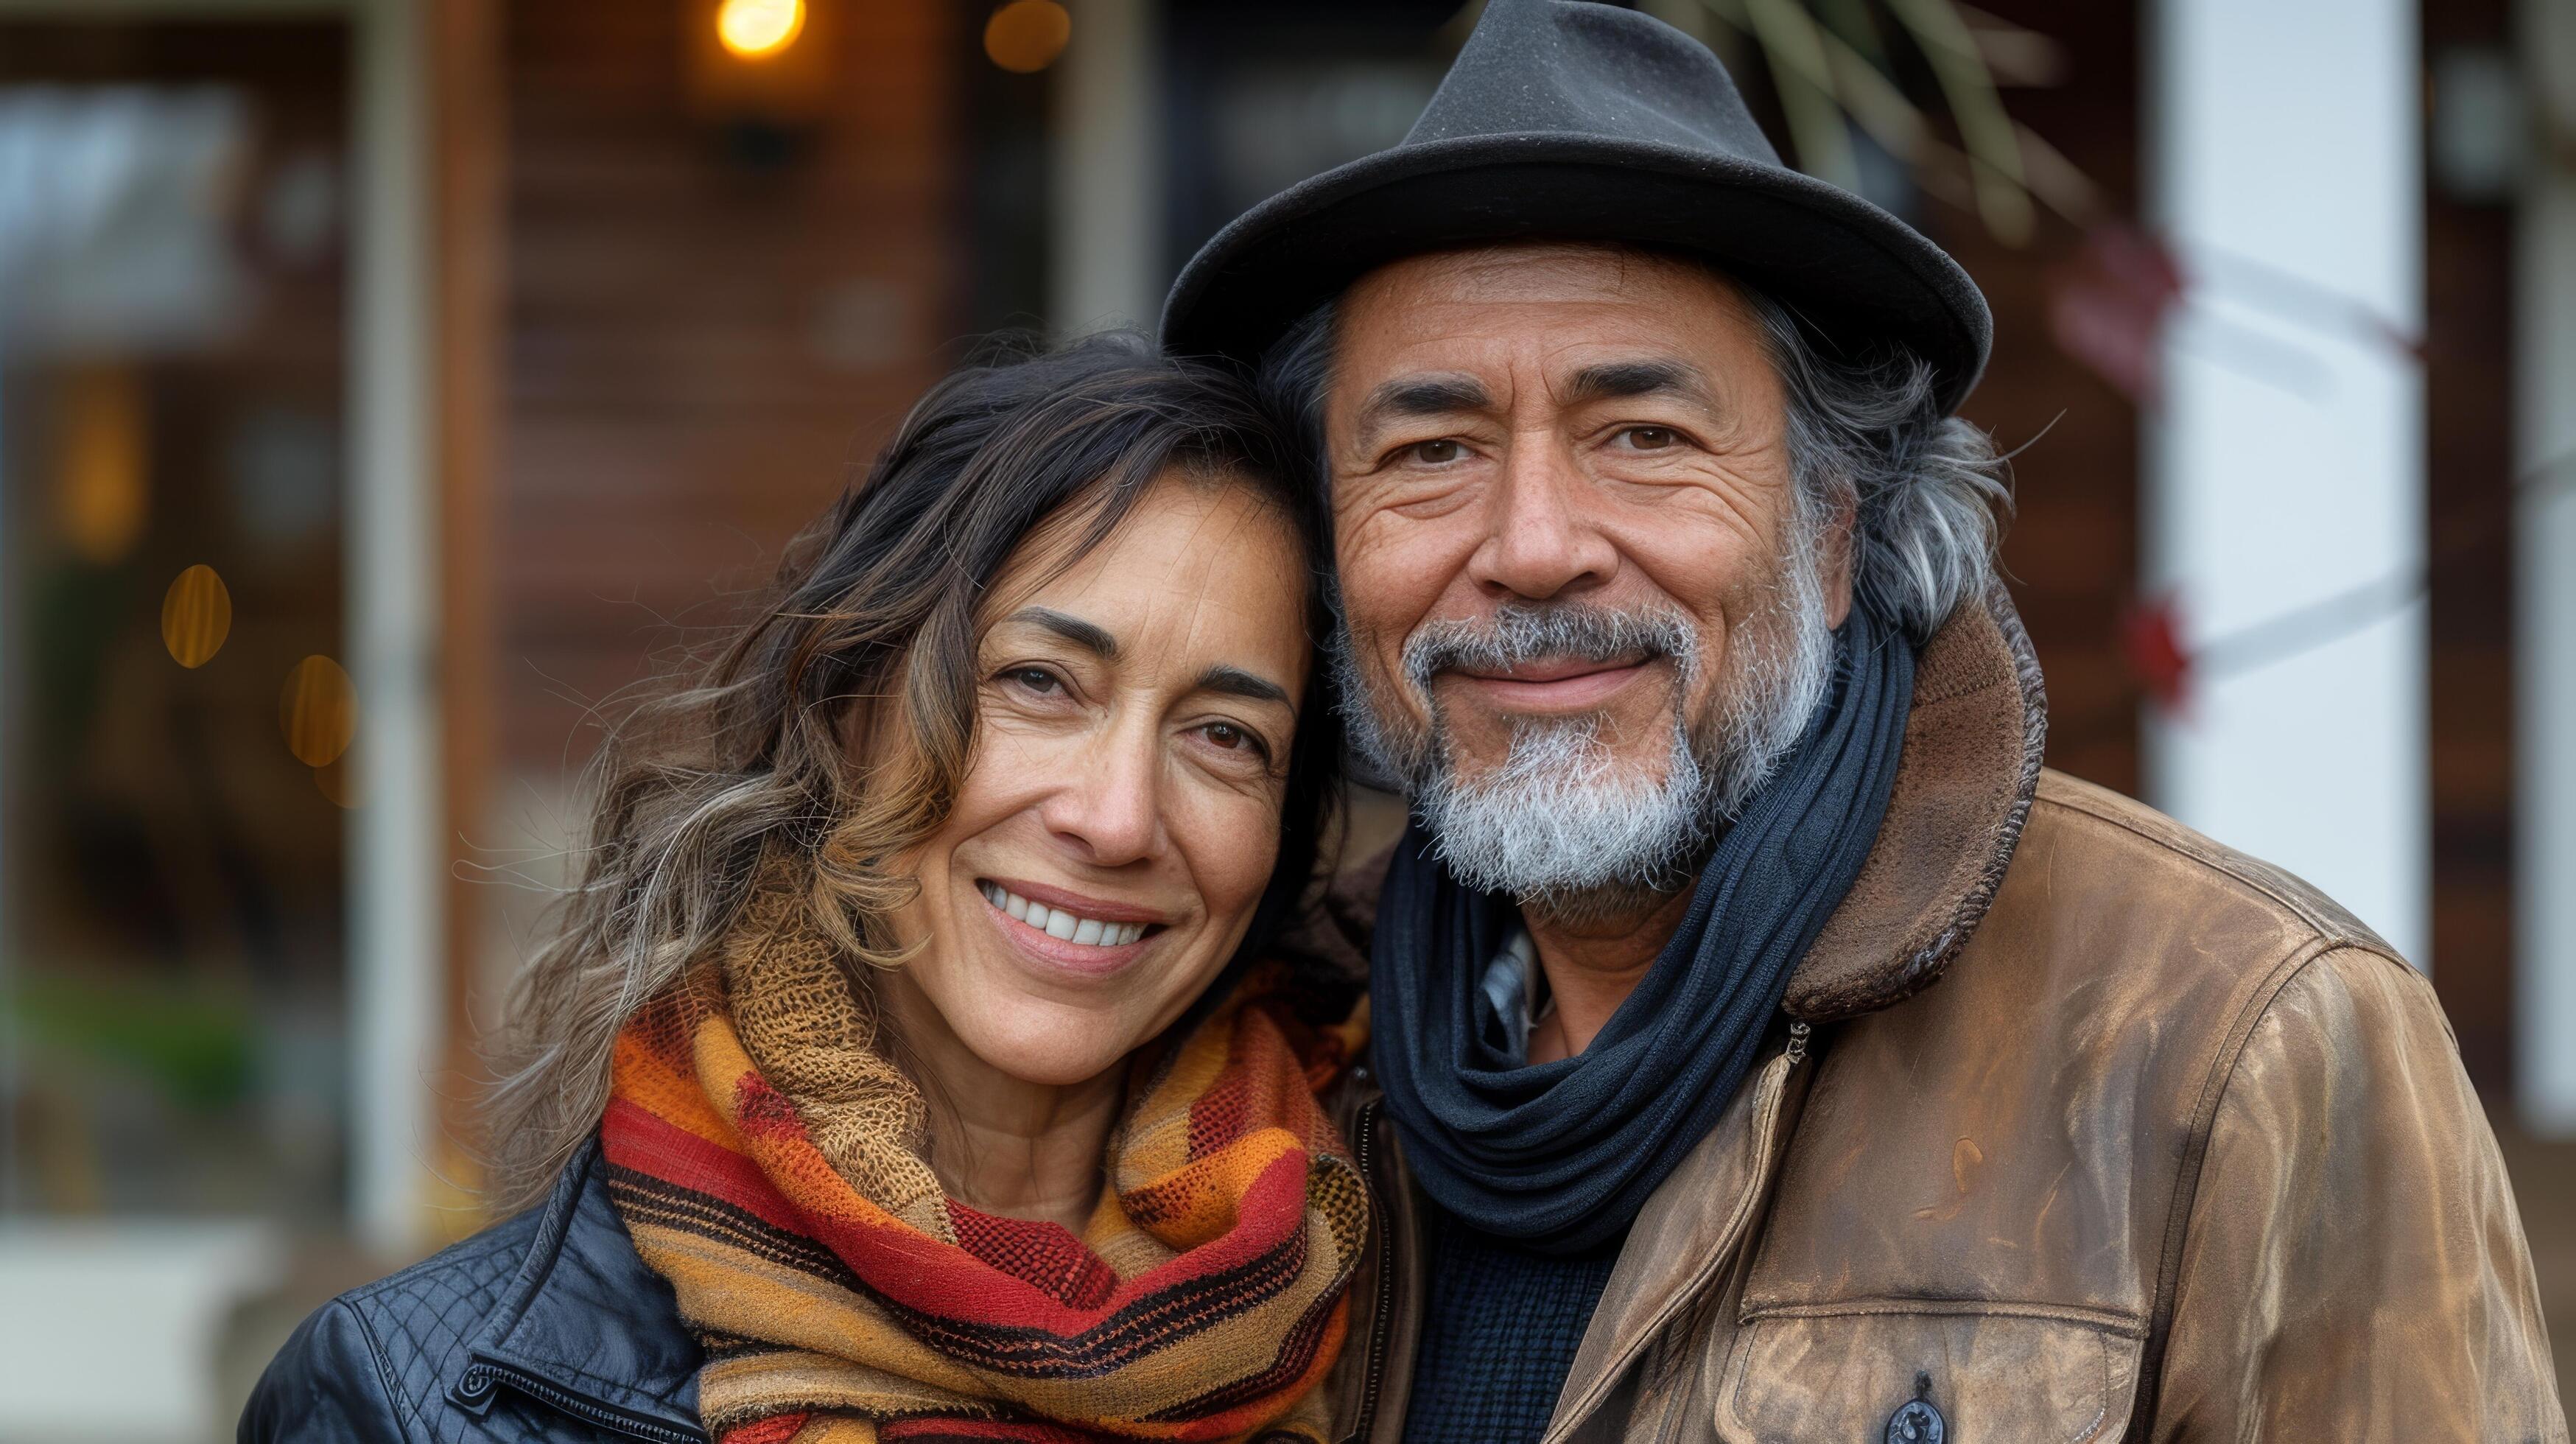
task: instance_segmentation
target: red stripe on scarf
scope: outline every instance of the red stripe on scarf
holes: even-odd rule
[[[1029,1329],[1059,1336],[1080,1334],[1103,1322],[1130,1303],[1249,1265],[1303,1235],[1309,1160],[1292,1153],[1274,1160],[1257,1176],[1239,1203],[1237,1228],[1119,1286],[1095,1308],[1073,1307],[966,1251],[909,1230],[877,1229],[808,1216],[792,1227],[821,1241],[874,1290],[901,1299],[911,1311],[989,1328]]]
[[[672,1124],[623,1099],[613,1098],[604,1114],[601,1137],[604,1156],[609,1163],[730,1204],[783,1231],[808,1236],[812,1234],[811,1220],[777,1191],[751,1159]]]

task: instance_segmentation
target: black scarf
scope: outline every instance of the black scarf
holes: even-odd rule
[[[1511,900],[1470,891],[1452,877],[1417,819],[1398,848],[1381,900],[1372,954],[1373,1055],[1413,1172],[1435,1201],[1473,1226],[1555,1253],[1592,1247],[1626,1230],[1649,1195],[1715,1123],[1748,1073],[1792,972],[1847,893],[1876,837],[1894,783],[1916,664],[1911,642],[1855,607],[1838,637],[1836,685],[1791,756],[1717,843],[1700,876],[1689,911],[1642,981],[1580,1056],[1524,1067],[1479,1020],[1482,976],[1515,922]]]

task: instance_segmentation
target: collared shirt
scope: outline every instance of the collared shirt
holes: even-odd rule
[[[1480,984],[1486,1007],[1479,1019],[1480,1027],[1513,1066],[1527,1066],[1529,1038],[1534,1027],[1552,1011],[1553,999],[1526,926],[1516,925],[1485,971]]]

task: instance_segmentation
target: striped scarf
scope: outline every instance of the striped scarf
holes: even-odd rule
[[[919,1091],[871,1045],[874,1017],[833,951],[785,889],[761,892],[727,943],[627,1026],[617,1042],[602,1138],[612,1198],[646,1263],[673,1284],[680,1314],[708,1350],[699,1378],[702,1419],[718,1444],[1068,1444],[1088,1440],[1323,1441],[1327,1422],[1320,1388],[1347,1332],[1346,1287],[1366,1237],[1364,1184],[1313,1093],[1359,1045],[1358,1029],[1301,1026],[1279,995],[1283,973],[1261,968],[1204,1022],[1131,1076],[1127,1108],[1110,1138],[1104,1194],[1084,1232],[985,1214],[946,1196],[920,1150],[927,1116]]]

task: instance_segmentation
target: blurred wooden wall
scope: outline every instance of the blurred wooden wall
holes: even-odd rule
[[[2514,456],[2513,209],[2505,197],[2465,198],[2427,174],[2425,329],[2429,685],[2434,889],[2432,976],[2472,1077],[2495,1106],[2510,1106],[2514,1033],[2514,550],[2510,543]],[[2446,0],[2423,8],[2424,53],[2429,66],[2454,46],[2510,48],[2511,28],[2507,0]]]
[[[2121,621],[2134,596],[2138,574],[2139,423],[2132,401],[2058,348],[2049,323],[2048,285],[2085,238],[2077,227],[2042,210],[2030,244],[2014,248],[1995,240],[1970,211],[1934,201],[1918,219],[1974,276],[1994,312],[1995,342],[1987,372],[1963,411],[2016,457],[2012,465],[2016,509],[2001,562],[2045,673],[2050,705],[2049,765],[2128,794],[2139,790],[2138,692],[2120,644]],[[2096,187],[2105,219],[2138,215],[2140,12],[2134,0],[2067,6],[2032,0],[1995,0],[1982,8],[2055,41],[2060,71],[2052,84],[2009,88],[2004,99],[2011,116],[2047,139]]]
[[[438,217],[448,808],[457,879],[451,891],[452,1135],[468,1137],[474,1038],[525,952],[543,898],[513,878],[555,882],[576,818],[567,799],[598,739],[596,712],[671,665],[674,647],[705,641],[769,575],[783,542],[827,505],[951,356],[965,302],[961,8],[938,0],[818,0],[801,45],[823,78],[784,124],[744,124],[692,81],[690,51],[711,18],[706,0],[450,0],[431,9]]]
[[[583,707],[634,682],[647,648],[669,641],[666,624],[713,625],[731,616],[716,583],[764,580],[781,542],[819,511],[936,372],[956,322],[962,150],[954,108],[953,8],[934,0],[819,0],[809,44],[828,44],[833,83],[810,129],[749,137],[690,107],[684,71],[696,8],[671,0],[512,0],[501,26],[508,114],[503,432],[494,511],[502,766],[549,770],[580,759]]]

